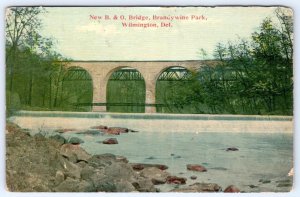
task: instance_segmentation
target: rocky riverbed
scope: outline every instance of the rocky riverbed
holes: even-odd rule
[[[49,136],[44,133],[40,132],[34,135],[28,131],[21,128],[14,124],[8,122],[6,128],[6,175],[7,186],[8,190],[12,191],[35,192],[33,191],[44,192],[160,192],[159,186],[164,185],[172,185],[170,192],[243,192],[237,187],[233,185],[223,188],[219,185],[215,183],[205,183],[201,181],[197,182],[197,176],[193,175],[189,179],[194,180],[192,184],[188,184],[187,178],[172,174],[168,170],[168,166],[160,164],[131,163],[126,157],[110,154],[97,154],[93,155],[89,154],[79,144],[84,143],[81,139],[74,137],[67,139],[63,137],[63,133],[72,132],[78,133],[82,132],[75,129],[61,129],[56,131],[54,135]],[[137,132],[124,128],[109,128],[101,125],[96,127],[90,128],[93,130],[85,131],[83,134],[97,135],[99,133],[107,135],[107,140],[99,142],[109,146],[117,146],[118,141],[113,137],[119,135],[125,135],[130,132]],[[206,173],[207,169],[199,164],[189,164],[185,167],[190,171],[196,171],[198,176],[199,173]],[[283,187],[290,187],[293,179],[289,178],[277,184]],[[261,180],[259,184],[268,184],[269,180]],[[229,151],[239,151],[231,146]],[[256,187],[256,185],[250,185]]]

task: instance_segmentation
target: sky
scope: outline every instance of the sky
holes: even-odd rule
[[[203,59],[202,55],[199,54],[200,49],[204,49],[207,53],[204,59],[213,59],[213,52],[218,42],[236,41],[239,38],[249,38],[252,32],[256,31],[264,18],[269,17],[274,17],[274,7],[168,7],[73,7],[47,7],[47,13],[42,16],[43,26],[41,31],[42,35],[53,38],[56,44],[55,49],[64,56],[76,60],[97,60],[101,61],[105,60],[134,61],[161,60],[194,60]],[[155,27],[148,28],[140,27],[124,27],[122,22],[127,24],[132,23],[156,23]],[[189,18],[185,20],[154,20],[153,15],[161,17],[165,17],[184,16]],[[149,16],[148,20],[130,20],[129,16]],[[161,27],[161,22],[167,24],[171,23],[171,27]],[[105,20],[105,15],[109,16],[110,20]],[[116,21],[112,18],[117,15]],[[122,15],[126,20],[121,20]]]

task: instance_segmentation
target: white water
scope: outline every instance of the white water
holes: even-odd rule
[[[92,154],[96,154],[111,153],[124,156],[128,158],[130,162],[166,164],[169,168],[168,171],[174,175],[186,177],[188,180],[188,184],[195,182],[213,182],[221,185],[223,189],[232,184],[247,192],[276,191],[289,191],[290,187],[276,187],[276,181],[288,179],[287,174],[293,166],[293,140],[292,131],[293,125],[292,121],[269,121],[199,120],[187,120],[135,119],[89,118],[35,117],[13,117],[12,120],[20,126],[34,131],[43,130],[53,131],[58,128],[74,128],[84,130],[92,126],[99,125],[116,126],[125,127],[140,131],[136,133],[123,134],[119,136],[112,136],[102,135],[94,136],[72,133],[64,133],[65,137],[75,136],[81,138],[86,142],[82,144],[82,147]],[[186,171],[186,164],[201,164],[209,170],[205,173]],[[120,143],[116,145],[105,145],[97,142],[109,137],[116,137]],[[174,186],[165,184],[159,187],[164,191],[169,191]],[[226,152],[225,149],[232,146],[239,148],[239,151],[231,152]],[[263,184],[258,181],[261,179],[270,179],[271,183]],[[198,178],[193,182],[189,177],[195,174]],[[259,187],[251,188],[247,185],[254,185]]]

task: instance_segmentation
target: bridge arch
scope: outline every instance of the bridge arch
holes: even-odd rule
[[[157,103],[156,107],[156,111],[160,113],[190,113],[189,105],[186,100],[190,92],[190,83],[194,80],[193,75],[194,70],[186,67],[180,66],[169,66],[161,71],[156,80],[155,97],[156,103]]]
[[[170,69],[175,68],[180,69],[184,69],[189,72],[192,73],[193,73],[195,69],[189,66],[185,65],[174,65],[170,66],[167,66],[163,68],[159,71],[155,77],[155,81],[157,82],[163,73]]]
[[[88,70],[82,67],[78,66],[69,66],[71,67],[67,67],[62,79],[62,81],[59,102],[59,106],[64,110],[89,111],[93,110],[92,109],[91,103],[93,102],[93,84],[92,77]]]
[[[106,100],[107,106],[106,110],[110,112],[130,112],[141,113],[145,112],[145,81],[143,76],[141,72],[137,69],[132,67],[121,66],[113,69],[106,75],[105,81],[107,81],[106,94]]]

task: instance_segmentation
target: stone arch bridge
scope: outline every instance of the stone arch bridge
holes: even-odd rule
[[[147,113],[156,113],[155,102],[155,92],[156,82],[159,76],[167,69],[171,67],[181,67],[185,68],[190,71],[194,71],[200,68],[205,65],[212,66],[218,62],[214,60],[187,60],[185,61],[72,61],[67,63],[66,66],[67,68],[78,67],[83,69],[87,71],[90,75],[92,79],[93,87],[93,103],[106,103],[106,90],[108,81],[112,73],[122,68],[128,67],[135,69],[140,72],[143,77],[145,81],[146,97],[145,104],[146,102],[145,111]],[[101,106],[93,105],[93,111],[99,111],[106,112],[106,106]]]

